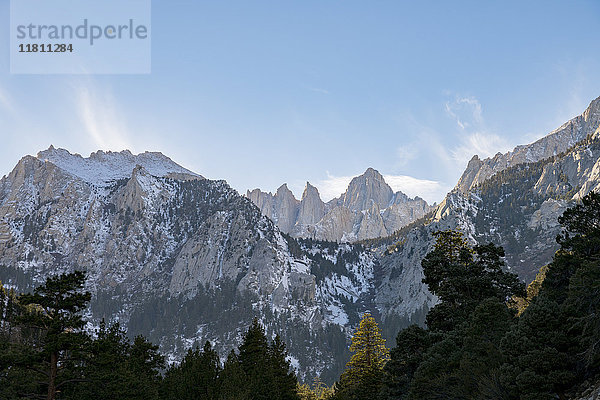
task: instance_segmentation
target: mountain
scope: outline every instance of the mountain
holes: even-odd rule
[[[565,151],[595,132],[600,124],[600,98],[594,99],[584,113],[567,122],[544,137],[531,144],[518,146],[514,150],[504,154],[498,153],[494,157],[480,160],[476,154],[468,164],[455,189],[462,193],[466,193],[495,174],[510,167],[520,164],[532,163],[555,156]]]
[[[423,283],[420,262],[433,245],[432,232],[447,229],[457,229],[463,232],[472,244],[492,242],[505,248],[507,267],[518,274],[526,283],[532,281],[538,269],[550,262],[557,248],[555,239],[560,230],[557,219],[568,207],[591,191],[600,191],[600,97],[591,103],[584,113],[532,144],[516,147],[513,151],[483,160],[474,157],[456,186],[427,218],[387,238],[371,241],[370,245],[380,248],[383,253],[379,259],[381,270],[381,281],[377,286],[375,303],[389,326],[398,315],[407,315],[420,310],[419,306],[431,307],[435,301]]]
[[[369,311],[378,319],[390,346],[399,329],[411,323],[422,323],[429,308],[438,302],[422,282],[421,260],[433,246],[433,231],[459,228],[472,244],[492,242],[505,248],[507,266],[525,281],[532,280],[538,268],[549,262],[556,249],[557,219],[568,206],[592,190],[600,190],[600,99],[595,99],[584,113],[533,144],[518,147],[509,153],[471,162],[457,185],[433,210],[423,201],[392,192],[378,172],[372,169],[353,179],[345,193],[329,202],[322,202],[316,188],[308,183],[300,201],[284,185],[273,195],[255,190],[242,197],[224,181],[211,181],[180,166],[161,153],[97,152],[86,158],[55,147],[21,159],[10,174],[0,179],[0,279],[7,286],[27,292],[53,274],[80,268],[88,272],[88,289],[94,294],[87,314],[90,330],[102,320],[117,321],[133,335],[142,334],[159,345],[170,361],[177,361],[188,348],[209,339],[223,355],[236,345],[255,315],[266,326],[268,335],[280,332],[288,347],[291,360],[303,380],[319,375],[329,383],[337,378],[348,357],[348,339],[362,312]],[[339,243],[315,239],[350,240],[354,243]]]
[[[94,327],[102,318],[118,322],[133,335],[142,333],[161,347],[171,361],[176,360],[193,344],[211,340],[223,355],[240,342],[242,333],[257,315],[270,333],[280,332],[288,344],[291,357],[300,374],[308,379],[318,373],[333,380],[343,366],[347,351],[346,341],[361,312],[372,306],[374,276],[377,265],[374,255],[358,245],[296,240],[284,234],[247,199],[241,196],[223,181],[211,181],[181,167],[160,153],[96,152],[85,158],[62,149],[49,148],[36,156],[23,157],[10,174],[0,179],[0,279],[7,286],[26,291],[43,282],[48,275],[83,268],[88,274],[88,288],[93,294],[88,316]]]
[[[317,189],[308,182],[299,202],[285,184],[280,187],[275,194],[266,193],[256,189],[247,192],[246,197],[259,207],[263,214],[272,219],[282,231],[294,237],[311,238],[331,241],[346,242],[375,238],[389,235],[428,213],[432,209],[425,200],[418,197],[411,199],[401,192],[394,193],[381,174],[372,168],[368,168],[365,173],[352,179],[345,193],[325,204],[321,199]]]

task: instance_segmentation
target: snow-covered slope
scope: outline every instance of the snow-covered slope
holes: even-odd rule
[[[132,334],[145,334],[174,360],[194,344],[210,339],[224,355],[240,341],[241,334],[255,315],[261,319],[269,333],[280,332],[288,344],[290,354],[298,361],[299,373],[308,378],[318,373],[332,378],[339,374],[347,352],[346,343],[360,312],[372,308],[375,261],[374,254],[358,246],[296,240],[284,234],[247,199],[239,195],[223,181],[211,181],[185,170],[161,154],[95,153],[88,158],[51,148],[35,157],[24,156],[9,175],[0,180],[0,280],[23,291],[29,290],[51,274],[79,268],[89,272],[88,288],[94,293],[89,314],[95,324],[102,318],[120,322]]]
[[[46,150],[38,152],[37,159],[50,162],[64,171],[80,178],[86,182],[98,186],[104,186],[112,181],[129,178],[136,165],[140,165],[153,176],[165,177],[174,174],[186,175],[192,178],[202,179],[201,176],[178,165],[168,157],[158,152],[147,152],[136,155],[127,150],[119,152],[105,152],[101,150],[91,153],[89,157],[85,158],[78,154],[72,154],[67,150],[60,148],[56,149],[52,145]]]

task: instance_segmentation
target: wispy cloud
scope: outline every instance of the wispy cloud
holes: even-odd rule
[[[456,96],[453,101],[447,101],[445,104],[445,108],[448,115],[455,120],[459,127],[464,130],[471,127],[483,124],[482,106],[478,100],[474,97],[464,97]]]
[[[13,99],[12,99],[7,90],[0,86],[0,108],[12,115],[14,116],[16,114],[16,110],[15,108]]]
[[[483,158],[490,157],[499,152],[505,152],[511,149],[511,145],[502,137],[492,132],[487,128],[483,115],[483,108],[478,99],[472,96],[468,97],[455,96],[454,100],[445,102],[445,109],[447,114],[450,118],[454,119],[459,129],[459,142],[450,152],[454,161],[463,167],[475,154]]]
[[[509,151],[511,148],[510,144],[503,138],[495,134],[480,132],[476,132],[465,136],[461,141],[461,144],[452,149],[452,155],[455,160],[462,164],[466,164],[475,154],[482,158],[492,157],[499,152],[503,153]]]
[[[445,195],[448,192],[449,188],[436,181],[430,180],[420,179],[405,175],[384,175],[385,182],[395,191],[400,191],[411,197],[419,196],[431,203],[440,201]]]
[[[396,157],[397,155],[396,164],[399,168],[400,167],[406,166],[409,162],[417,158],[419,151],[418,146],[414,143],[407,143],[409,144],[404,144],[400,146],[396,150]]]
[[[331,93],[327,90],[322,88],[310,87],[309,90],[318,93],[325,94],[327,95]]]
[[[350,182],[354,176],[333,176],[327,170],[327,178],[319,181],[314,185],[318,189],[321,196],[322,200],[326,202],[340,195],[345,192]]]
[[[110,91],[106,89],[101,89],[92,83],[76,86],[76,96],[78,109],[78,113],[88,140],[91,146],[95,149],[112,150],[119,151],[125,149],[131,149],[131,136],[126,126],[125,119],[118,111],[116,101]]]

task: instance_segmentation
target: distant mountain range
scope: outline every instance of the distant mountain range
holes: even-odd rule
[[[258,206],[262,213],[274,221],[282,231],[296,237],[311,238],[332,241],[350,242],[387,236],[428,213],[432,209],[425,200],[418,197],[411,199],[400,191],[394,193],[381,174],[372,168],[368,168],[365,173],[352,179],[346,191],[339,197],[325,203],[321,199],[317,189],[307,181],[301,200],[297,200],[284,183],[274,195],[256,189],[247,192],[246,196]]]
[[[508,267],[530,281],[539,267],[549,262],[556,248],[557,218],[569,204],[592,190],[600,190],[600,99],[595,99],[584,113],[536,142],[484,160],[473,157],[457,185],[438,206],[430,207],[424,200],[393,192],[374,168],[353,179],[344,195],[324,204],[313,185],[307,184],[302,200],[296,200],[284,184],[274,195],[255,190],[241,196],[224,181],[211,181],[180,166],[161,153],[97,152],[86,158],[52,147],[33,156],[24,156],[10,173],[0,180],[0,278],[5,285],[27,292],[51,274],[77,268],[87,270],[93,298],[88,315],[95,325],[103,318],[121,323],[132,334],[144,334],[175,361],[193,344],[211,340],[222,355],[239,343],[241,334],[255,315],[261,319],[269,335],[280,331],[289,348],[290,358],[303,379],[319,374],[328,382],[338,375],[348,356],[347,340],[361,313],[368,310],[382,323],[386,337],[392,341],[400,327],[421,322],[436,299],[422,282],[421,260],[433,245],[432,232],[449,228],[462,230],[471,242],[493,242],[505,247]]]

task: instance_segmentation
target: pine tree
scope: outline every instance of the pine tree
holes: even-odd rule
[[[471,313],[485,298],[495,298],[503,302],[514,296],[525,296],[524,286],[515,274],[504,272],[504,250],[491,243],[484,245],[478,245],[472,248],[468,244],[460,232],[450,230],[435,232],[436,240],[434,250],[427,254],[422,263],[423,270],[425,277],[422,281],[428,285],[430,291],[439,297],[440,301],[427,315],[427,326],[431,331],[449,332],[468,320]]]
[[[296,393],[297,379],[291,368],[289,361],[287,361],[287,353],[285,349],[285,344],[277,334],[268,349],[270,373],[272,377],[272,398],[284,400],[297,400],[298,398]]]
[[[23,310],[13,289],[7,290],[0,284],[0,394],[0,398],[9,400],[21,398],[25,395],[44,393],[42,385],[39,383],[37,373],[31,370],[27,369],[28,364],[29,348],[24,342],[27,332],[24,332],[18,324],[18,319]]]
[[[317,396],[308,384],[302,384],[298,383],[296,391],[300,400],[318,400]]]
[[[572,351],[573,339],[569,337],[565,316],[558,303],[542,294],[535,298],[518,320],[518,324],[511,329],[502,340],[502,351],[506,361],[501,368],[501,383],[506,387],[511,399],[548,399],[555,398],[556,392],[564,395],[564,391],[573,385],[575,376],[575,368],[574,351]]]
[[[352,356],[340,378],[338,394],[337,392],[335,396],[339,398],[360,399],[371,399],[378,394],[381,387],[383,376],[383,367],[389,359],[389,352],[385,345],[385,340],[382,338],[380,330],[375,320],[369,313],[365,313],[360,322],[359,326],[353,336],[350,351],[354,353]]]
[[[239,348],[239,354],[238,358],[242,369],[244,371],[252,398],[257,400],[262,399],[270,399],[272,389],[268,374],[269,370],[269,348],[267,339],[263,328],[255,317],[244,337],[243,341]]]
[[[318,400],[325,400],[330,399],[334,395],[334,391],[333,387],[328,387],[321,379],[318,375],[313,379],[312,390]]]
[[[84,292],[85,273],[81,271],[70,273],[48,278],[44,285],[36,288],[33,294],[22,294],[18,299],[22,306],[29,306],[28,311],[20,317],[19,322],[25,329],[30,329],[34,334],[35,340],[27,360],[28,368],[40,372],[39,380],[45,383],[47,400],[54,400],[63,386],[80,380],[79,371],[73,368],[84,358],[82,354],[88,341],[88,337],[83,330],[84,324],[81,313],[86,307],[91,297],[90,292]]]
[[[215,400],[219,398],[219,387],[218,376],[221,369],[218,355],[207,340],[202,350],[197,347],[194,349],[189,349],[186,355],[179,365],[174,366],[169,369],[165,375],[162,385],[162,398],[166,400],[191,400],[200,398],[210,400]]]
[[[539,293],[523,313],[518,323],[503,340],[503,349],[508,361],[502,366],[502,380],[510,389],[512,398],[530,399],[564,397],[566,392],[575,385],[600,374],[600,316],[600,194],[592,192],[583,198],[581,203],[567,210],[558,220],[565,230],[556,238],[560,247],[548,268]]]
[[[86,362],[82,368],[85,379],[66,394],[68,398],[82,400],[104,398],[110,398],[114,400],[125,400],[130,398],[130,384],[131,374],[127,369],[127,361],[130,349],[130,345],[125,331],[121,329],[118,323],[108,326],[103,319],[96,333],[97,338],[90,343],[88,349],[89,353]]]
[[[222,391],[221,398],[226,399],[253,399],[294,400],[298,399],[297,388],[297,381],[295,375],[290,369],[290,365],[286,358],[285,345],[278,335],[269,345],[264,329],[256,318],[255,318],[245,334],[237,355],[232,351],[229,356],[224,368],[221,378]]]
[[[392,348],[390,352],[390,360],[384,368],[385,373],[382,391],[382,398],[387,399],[404,399],[408,394],[410,385],[417,369],[423,360],[427,351],[432,346],[432,341],[428,331],[415,325],[404,329],[398,333],[396,341],[396,347]]]
[[[242,368],[239,358],[235,351],[231,350],[224,365],[223,369],[219,375],[220,399],[225,400],[244,400],[250,398],[248,383],[245,372]]]
[[[139,335],[135,337],[130,349],[127,361],[127,368],[131,375],[129,382],[132,391],[136,394],[129,399],[150,400],[159,398],[160,371],[164,366],[164,357],[158,352],[158,346],[147,341],[144,337]]]

